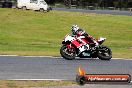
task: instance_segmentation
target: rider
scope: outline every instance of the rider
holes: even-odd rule
[[[88,41],[92,41],[96,46],[98,46],[98,42],[91,36],[82,29],[81,29],[76,25],[72,25],[71,29],[73,37],[74,36],[85,36],[85,37]],[[88,45],[88,47],[89,47],[89,46]]]

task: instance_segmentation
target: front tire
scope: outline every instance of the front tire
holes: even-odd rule
[[[112,52],[110,48],[106,46],[100,46],[100,48],[98,50],[98,58],[102,60],[110,60],[112,57]]]
[[[66,45],[63,45],[60,50],[60,53],[62,57],[68,60],[72,60],[75,59],[76,55],[76,51],[75,48],[69,49],[68,49]]]

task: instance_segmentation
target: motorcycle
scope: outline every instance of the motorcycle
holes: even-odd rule
[[[76,37],[69,34],[67,34],[62,42],[62,45],[60,49],[60,53],[62,57],[68,60],[72,60],[76,58],[76,57],[85,58],[98,58],[102,60],[110,60],[112,57],[112,52],[110,48],[106,46],[102,45],[102,44],[106,39],[107,38],[100,37],[99,39],[95,40],[98,44],[99,45],[94,45],[96,44],[91,41],[88,41],[85,36],[81,36],[77,37],[76,35]]]

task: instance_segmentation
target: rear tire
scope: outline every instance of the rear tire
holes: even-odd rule
[[[110,48],[106,46],[101,46],[98,51],[98,58],[102,60],[110,60],[112,57],[112,52]]]
[[[23,5],[22,10],[27,10],[26,6],[24,6]]]
[[[44,12],[44,9],[42,8],[41,7],[39,11],[41,12]]]
[[[68,60],[72,60],[75,59],[76,55],[76,50],[73,48],[72,47],[73,51],[74,52],[68,51],[70,50],[66,47],[68,46],[63,45],[60,50],[60,53],[62,57]],[[65,51],[65,52],[64,53],[64,51]],[[71,54],[71,55],[70,56],[70,54]]]

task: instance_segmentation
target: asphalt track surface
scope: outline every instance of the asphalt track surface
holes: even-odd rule
[[[82,59],[70,60],[66,60],[60,57],[33,57],[15,56],[0,56],[0,80],[28,80],[37,79],[41,80],[45,79],[50,80],[54,79],[69,80],[75,80],[76,75],[78,71],[78,67],[80,66],[84,68],[88,74],[128,74],[132,75],[132,60],[126,59],[113,59],[109,61],[105,61],[97,59]],[[120,85],[122,84],[113,84],[115,85],[109,84],[87,84],[85,85],[80,87],[79,85],[55,87],[32,87],[35,88],[113,88],[117,87],[122,88],[132,88],[132,85],[130,84]]]
[[[113,59],[110,61],[105,61],[97,59],[82,59],[70,60],[66,60],[62,58],[58,57],[54,58],[55,57],[31,57],[13,56],[0,56],[0,79],[54,79],[71,80],[75,80],[76,75],[78,71],[78,67],[81,66],[85,69],[88,74],[124,74],[128,74],[132,75],[132,60],[114,59]]]
[[[75,12],[89,13],[103,14],[107,14],[116,15],[121,15],[132,16],[132,11],[126,11],[112,10],[89,10],[83,9],[79,9],[71,8],[73,9],[61,8],[53,8],[53,10],[62,11]]]

